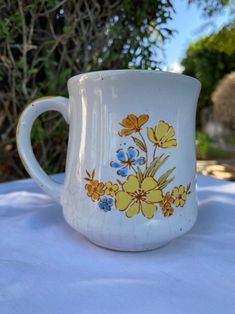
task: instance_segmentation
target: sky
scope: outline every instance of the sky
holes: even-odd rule
[[[208,34],[221,28],[224,24],[228,23],[229,19],[229,13],[220,14],[212,18],[206,18],[202,16],[202,11],[195,5],[187,6],[187,0],[175,0],[173,1],[176,12],[173,20],[168,23],[169,28],[174,29],[178,32],[173,37],[165,43],[165,65],[163,70],[166,70],[176,72],[182,72],[182,68],[180,65],[180,61],[184,57],[188,44],[195,41],[200,37]],[[202,27],[207,24],[211,25],[208,27]]]

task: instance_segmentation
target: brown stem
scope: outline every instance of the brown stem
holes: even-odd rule
[[[11,49],[9,42],[7,40],[7,50],[12,64],[13,70],[12,68],[9,72],[11,73],[11,92],[12,98],[11,96],[12,102],[14,115],[14,119],[16,120],[18,115],[17,113],[16,96],[16,65]]]
[[[144,138],[140,130],[139,132],[138,132],[144,144],[146,152],[146,168],[147,170],[148,163],[148,159],[147,146]]]
[[[27,38],[27,29],[25,19],[24,11],[23,6],[23,2],[22,0],[18,0],[19,11],[21,16],[22,26],[22,47],[23,53],[22,51],[23,61],[23,74],[22,89],[27,99],[28,99],[27,82],[27,78],[28,68],[27,63],[28,65],[27,56],[28,45]]]
[[[37,15],[40,16],[44,16],[46,14],[52,13],[53,12],[59,8],[61,6],[66,3],[67,0],[64,0],[62,1],[52,8]]]
[[[156,157],[156,151],[157,147],[155,146],[153,153],[153,161]]]
[[[137,173],[134,167],[132,166],[131,165],[132,170],[135,172],[136,175]]]

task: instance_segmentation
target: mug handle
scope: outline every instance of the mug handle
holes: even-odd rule
[[[38,116],[44,112],[49,111],[57,111],[61,113],[67,123],[69,124],[69,99],[63,97],[57,96],[59,97],[42,97],[35,100],[27,106],[21,115],[17,126],[16,137],[17,146],[19,154],[25,168],[30,175],[42,189],[58,202],[60,203],[61,194],[63,190],[63,184],[57,183],[50,178],[44,171],[41,167],[36,159],[32,149],[31,142],[31,130],[34,122]]]

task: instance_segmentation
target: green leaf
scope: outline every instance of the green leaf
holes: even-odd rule
[[[118,178],[117,181],[121,187],[123,184]]]
[[[154,159],[153,160],[147,168],[144,173],[144,178],[149,176],[154,177],[159,168],[164,164],[169,157],[169,156],[170,155],[166,156],[165,157],[163,153],[160,157],[157,157]]]
[[[162,182],[160,186],[158,184],[157,188],[161,189],[161,190],[168,186],[175,178],[175,176],[174,176],[169,179],[163,182]]]
[[[143,174],[140,168],[138,167],[137,166],[137,171],[136,175],[139,182],[140,184],[143,180]]]
[[[133,136],[132,137],[132,138],[135,143],[139,148],[140,149],[145,152],[147,152],[146,146],[145,145],[142,141],[137,138]]]
[[[158,180],[158,188],[161,189],[165,188],[166,186],[174,180],[174,177],[173,177],[169,179],[168,178],[176,168],[177,167],[174,167],[170,169],[163,174]]]
[[[191,193],[190,189],[191,187],[191,183],[189,183],[186,188],[186,193],[189,194]]]

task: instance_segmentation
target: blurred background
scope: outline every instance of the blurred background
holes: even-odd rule
[[[36,98],[47,95],[55,95],[68,96],[66,83],[69,77],[81,73],[98,70],[130,68],[172,71],[196,77],[202,82],[202,89],[197,112],[197,127],[196,138],[198,165],[198,172],[224,179],[235,180],[235,5],[234,0],[131,0],[120,1],[102,0],[34,0],[28,1],[15,0],[0,2],[0,182],[21,178],[28,176],[19,159],[16,147],[15,134],[18,117],[26,105]],[[62,118],[55,113],[47,113],[38,118],[32,130],[33,148],[38,160],[47,173],[55,173],[64,171],[68,128]]]

